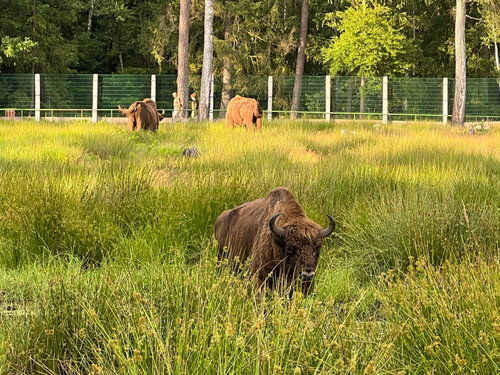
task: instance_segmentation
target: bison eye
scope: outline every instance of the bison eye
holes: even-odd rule
[[[290,245],[286,245],[285,248],[285,254],[288,255],[292,255],[296,253],[296,248],[294,246]]]

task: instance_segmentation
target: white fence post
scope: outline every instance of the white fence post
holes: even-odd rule
[[[272,76],[268,76],[268,92],[267,111],[267,117],[268,121],[271,121],[272,119],[272,112],[273,92],[273,78]]]
[[[97,112],[98,106],[98,74],[93,74],[93,84],[92,105],[92,123],[97,123],[98,119],[98,110]]]
[[[40,109],[40,74],[35,74],[35,119],[36,121],[40,121],[41,116]]]
[[[331,108],[331,76],[327,75],[325,79],[325,119],[330,122],[331,114],[330,116]]]
[[[388,122],[388,106],[389,102],[388,97],[388,76],[384,76],[383,79],[383,90],[382,94],[383,98],[383,103],[382,101],[383,106],[382,110],[383,114],[383,124],[387,124]]]
[[[212,72],[210,80],[210,96],[209,113],[209,117],[210,121],[213,121],[214,103],[214,77]]]
[[[443,90],[442,97],[443,95],[442,113],[443,115],[442,120],[443,124],[447,124],[448,118],[448,78],[443,78]]]
[[[152,75],[151,76],[151,96],[150,96],[153,101],[156,102],[156,75],[154,74]]]

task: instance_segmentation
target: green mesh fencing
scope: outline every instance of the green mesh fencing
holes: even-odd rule
[[[482,78],[473,78],[467,80],[466,93],[466,116],[472,119],[493,118],[500,119],[500,90],[498,82],[494,79]]]
[[[156,76],[156,95],[157,109],[166,111],[166,116],[171,116],[173,107],[173,97],[172,93],[177,91],[177,76],[173,74],[162,74]]]
[[[214,77],[214,90],[213,94],[214,106],[213,104],[214,112],[214,119],[219,118],[224,118],[226,114],[225,108],[221,108],[222,94],[223,88],[222,77]],[[231,87],[227,87],[226,89],[231,91]],[[198,89],[197,94],[199,97],[199,91]]]
[[[326,89],[326,81],[324,76],[304,76],[302,79],[302,87],[299,100],[298,117],[307,118],[324,118]],[[273,79],[273,113],[274,117],[290,117],[290,113],[293,96],[293,90],[295,81],[295,77],[285,76],[275,76]],[[267,106],[267,96],[266,98],[266,108]],[[267,88],[265,92],[267,93]]]
[[[491,120],[500,120],[500,89],[498,81],[492,78],[468,78],[466,84],[466,121]],[[448,111],[451,117],[454,101],[454,95],[455,79],[449,79],[449,107]]]
[[[99,76],[98,106],[99,110],[99,116],[102,117],[113,116],[111,117],[122,116],[118,111],[117,106],[127,107],[135,101],[142,100],[151,96],[151,75],[127,74],[104,74]]]
[[[443,84],[443,80],[439,78],[419,78],[395,77],[389,79],[389,111],[393,120],[408,120],[418,118],[432,118],[437,119],[442,116]]]
[[[3,116],[5,109],[13,108],[16,116],[34,116],[34,111],[29,111],[35,107],[34,90],[34,75],[28,74],[0,74],[0,108],[1,108],[0,112]]]
[[[380,118],[374,114],[381,114],[382,110],[382,78],[376,77],[367,77],[363,78],[359,77],[350,76],[348,77],[331,77],[331,111],[335,118],[359,118],[355,116],[358,115],[365,119]]]
[[[87,117],[91,116],[92,100],[93,74],[40,74],[40,80],[41,108],[46,110],[42,110],[42,117]]]
[[[443,101],[443,79],[438,78],[391,77],[389,81],[389,115],[392,120],[434,119],[441,121]],[[40,74],[41,117],[90,117],[92,105],[93,74]],[[349,118],[382,119],[382,77],[339,77],[330,78],[330,113],[333,118]],[[98,117],[122,117],[116,106],[127,107],[134,102],[151,96],[151,75],[125,74],[107,74],[98,76]],[[30,74],[0,74],[0,115],[25,117],[34,116],[35,98],[35,76]],[[466,113],[468,122],[483,119],[500,120],[500,86],[495,78],[468,78],[467,83],[467,94]],[[328,91],[326,76],[304,76],[299,103],[299,118],[325,118]],[[233,75],[228,89],[231,97],[237,95],[255,98],[263,110],[267,111],[268,99],[268,77],[263,75]],[[289,117],[293,94],[294,76],[273,76],[273,118]],[[166,117],[170,116],[173,108],[173,93],[177,88],[176,74],[156,74],[156,99],[159,110],[166,110]],[[222,79],[217,75],[214,79],[214,118],[225,117],[225,111],[221,107]],[[190,93],[196,92],[199,100],[201,79],[200,75],[191,75],[189,79]],[[455,79],[448,79],[448,115],[452,114]]]
[[[156,75],[157,106],[160,111],[165,110],[165,116],[172,116],[174,98],[173,93],[177,91],[177,76],[172,74]],[[198,100],[200,96],[200,84],[201,76],[197,75],[189,75],[189,94],[196,93]],[[190,111],[190,103],[189,103],[183,107],[189,111]]]

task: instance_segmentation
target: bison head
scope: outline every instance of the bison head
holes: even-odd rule
[[[277,213],[269,220],[269,227],[274,237],[275,243],[282,248],[285,258],[285,270],[288,280],[293,282],[298,279],[302,284],[303,293],[307,294],[312,281],[314,277],[322,244],[322,239],[332,234],[335,228],[335,220],[329,215],[327,215],[330,221],[329,226],[324,229],[308,219],[298,221],[283,227],[276,224],[276,220],[281,213]]]
[[[158,116],[158,120],[161,121],[166,117],[164,117],[165,113],[165,110],[164,110],[160,113],[161,112],[157,112]]]
[[[258,130],[260,130],[262,126],[262,119],[263,113],[261,109],[258,101],[254,99],[251,99],[253,104],[253,121],[255,121],[256,125]]]

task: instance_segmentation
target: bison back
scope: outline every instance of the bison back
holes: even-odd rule
[[[228,104],[226,114],[226,121],[228,125],[232,125],[232,123],[241,124],[242,122],[242,118],[240,114],[240,108],[241,104],[246,98],[237,95],[233,98],[232,98]]]
[[[156,107],[156,103],[150,99],[145,99],[145,101],[141,102],[141,118],[144,125],[143,125],[146,130],[158,130],[159,120]]]
[[[256,246],[255,242],[257,238],[257,234],[265,218],[265,199],[259,199],[255,201],[246,203],[236,208],[224,211],[216,220],[214,230],[216,239],[218,243],[218,260],[226,258],[231,262],[238,258],[238,262],[244,263],[252,254],[252,252]]]

